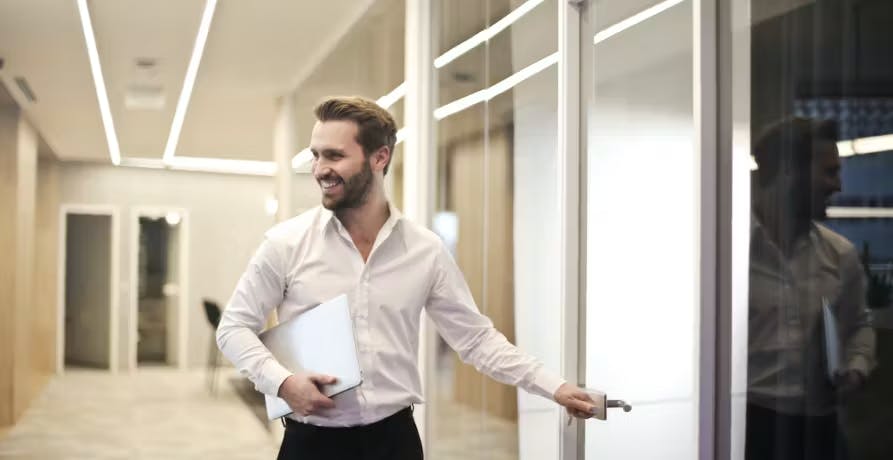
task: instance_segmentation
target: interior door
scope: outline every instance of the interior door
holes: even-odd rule
[[[700,298],[700,157],[696,141],[693,41],[694,25],[693,0],[600,0],[586,3],[581,30],[581,59],[583,188],[584,289],[585,345],[582,357],[586,387],[604,392],[607,400],[622,399],[633,409],[628,413],[608,408],[606,421],[588,421],[585,430],[585,459],[694,459],[698,451],[698,349]]]
[[[111,244],[111,217],[106,215],[91,215],[69,214],[66,219],[65,328],[65,364],[70,365],[103,368],[110,368],[110,304]]]

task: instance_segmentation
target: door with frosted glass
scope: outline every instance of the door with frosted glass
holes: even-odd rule
[[[700,302],[700,158],[695,141],[693,54],[693,1],[604,0],[587,2],[581,32],[583,177],[585,317],[584,378],[588,386],[606,393],[608,399],[621,399],[633,406],[630,413],[608,408],[607,421],[585,422],[585,459],[692,459],[697,457],[698,409],[698,341]]]

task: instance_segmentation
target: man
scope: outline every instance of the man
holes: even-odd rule
[[[833,122],[793,117],[774,126],[756,143],[754,156],[758,166],[754,176],[750,267],[749,334],[746,459],[762,460],[829,459],[842,458],[843,448],[837,415],[839,400],[861,387],[873,366],[875,339],[873,330],[868,326],[863,274],[857,250],[848,240],[817,222],[826,218],[826,210],[832,195],[840,190],[840,160],[836,145],[837,129]],[[843,351],[842,368],[833,378],[828,375],[822,307],[826,302],[832,307],[839,327],[839,342]]]
[[[355,97],[328,99],[315,109],[317,120],[312,132],[313,173],[322,191],[322,205],[272,228],[251,261],[223,315],[216,337],[221,350],[263,393],[282,397],[296,413],[288,418],[279,459],[422,459],[421,441],[411,415],[411,405],[423,402],[417,360],[420,315],[423,307],[449,345],[458,352],[461,358],[492,378],[559,402],[574,417],[589,418],[594,408],[589,394],[543,369],[540,363],[510,344],[477,309],[464,278],[439,238],[432,232],[401,217],[385,196],[384,183],[396,141],[396,126],[392,117],[372,101]],[[283,322],[345,292],[349,298],[364,379],[362,386],[331,399],[320,393],[319,386],[335,382],[331,376],[291,372],[280,365],[256,337],[274,308]]]

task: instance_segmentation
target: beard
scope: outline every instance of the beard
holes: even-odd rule
[[[373,175],[368,159],[363,164],[362,170],[348,178],[342,178],[343,184],[343,193],[340,198],[328,197],[323,195],[322,202],[323,206],[331,211],[335,211],[358,208],[365,204],[372,188],[373,180]]]

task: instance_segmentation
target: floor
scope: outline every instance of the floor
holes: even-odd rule
[[[281,424],[265,421],[257,399],[233,371],[219,377],[216,397],[208,394],[204,372],[200,370],[184,372],[164,367],[146,367],[133,374],[112,375],[105,371],[75,369],[53,379],[16,425],[6,433],[0,432],[0,459],[32,460],[181,459],[217,458],[236,459],[275,459],[282,434]],[[517,460],[517,426],[512,422],[492,417],[448,401],[438,403],[435,441],[428,447],[427,460]]]
[[[488,415],[478,410],[474,410],[462,405],[447,401],[440,401],[438,405],[437,419],[434,426],[435,436],[427,450],[426,460],[518,460],[518,451],[517,424],[510,421]]]
[[[228,384],[220,384],[217,396],[210,396],[206,390],[203,371],[182,372],[163,367],[143,369],[133,374],[112,375],[105,371],[71,370],[52,380],[42,394],[26,412],[21,420],[0,441],[0,459],[45,460],[66,459],[186,459],[209,458],[244,459],[275,458],[281,436],[275,430],[269,431],[246,407]]]

